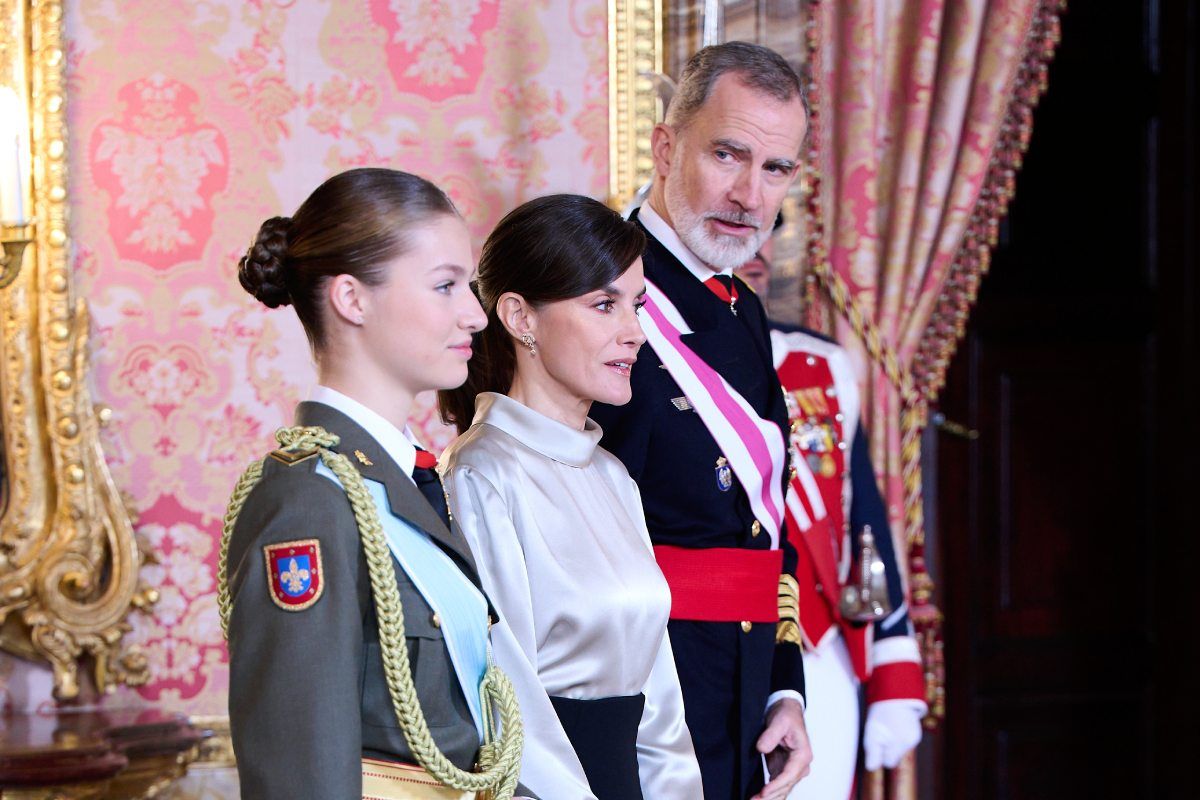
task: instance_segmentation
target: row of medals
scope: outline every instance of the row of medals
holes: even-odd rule
[[[791,425],[792,457],[796,458],[802,455],[813,473],[824,478],[833,478],[837,473],[837,466],[833,454],[835,449],[845,450],[846,445],[838,437],[838,423],[841,421],[829,416],[803,415],[793,393],[785,392]]]

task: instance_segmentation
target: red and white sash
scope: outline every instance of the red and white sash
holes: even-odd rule
[[[816,479],[806,461],[801,454],[792,454],[792,469],[796,472],[790,482],[791,490],[787,494],[787,508],[792,514],[800,531],[805,532],[812,528],[815,523],[826,518],[828,513]]]
[[[786,463],[784,432],[774,423],[758,416],[744,398],[718,373],[682,342],[681,337],[692,332],[677,309],[660,289],[647,280],[647,301],[641,321],[647,340],[671,376],[680,387],[716,442],[746,491],[752,511],[769,536],[773,548],[778,548],[784,515],[782,478]]]

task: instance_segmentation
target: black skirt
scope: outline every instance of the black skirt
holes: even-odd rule
[[[636,749],[638,730],[645,703],[645,695],[639,695],[582,700],[553,696],[549,698],[578,757],[593,792],[599,800],[642,800]]]

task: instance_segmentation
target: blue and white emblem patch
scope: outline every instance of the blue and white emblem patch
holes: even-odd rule
[[[717,458],[715,470],[717,485],[719,490],[723,492],[730,490],[733,484],[732,477],[732,471],[725,456]]]

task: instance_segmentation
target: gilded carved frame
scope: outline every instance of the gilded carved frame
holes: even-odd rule
[[[663,0],[608,0],[609,150],[609,204],[616,208],[622,208],[652,176],[651,134],[658,118],[658,97],[651,76],[663,72]]]
[[[0,527],[0,648],[22,657],[52,665],[56,697],[69,700],[80,694],[79,665],[88,662],[96,688],[104,692],[119,683],[134,685],[147,681],[146,658],[122,640],[130,629],[126,619],[132,608],[145,608],[156,600],[156,591],[138,584],[138,571],[145,557],[135,538],[131,516],[105,462],[98,431],[110,412],[93,404],[88,385],[88,315],[85,303],[76,297],[71,263],[67,192],[67,154],[65,58],[62,1],[0,0],[0,86],[15,90],[27,124],[31,168],[21,187],[31,219],[26,225],[4,227],[5,250],[11,254],[0,291],[0,417],[6,485]],[[21,240],[30,240],[22,255]]]

